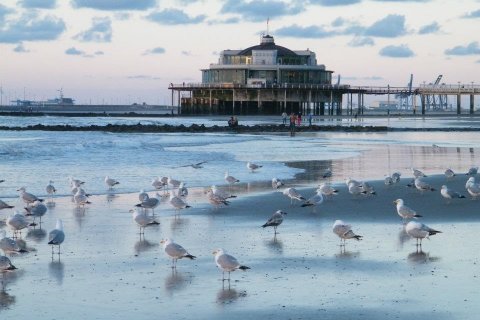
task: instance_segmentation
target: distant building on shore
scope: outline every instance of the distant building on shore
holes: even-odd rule
[[[336,108],[337,114],[341,112],[342,88],[349,86],[332,85],[332,71],[326,69],[325,65],[317,63],[317,57],[315,52],[308,50],[292,50],[276,44],[273,37],[269,34],[262,36],[260,44],[240,50],[223,50],[220,54],[218,63],[210,64],[209,68],[202,69],[202,83],[172,84],[168,87],[172,90],[172,105],[175,105],[175,91],[177,95],[177,103],[181,108],[182,114],[279,114],[284,111],[320,114],[325,114],[325,109],[331,115]]]

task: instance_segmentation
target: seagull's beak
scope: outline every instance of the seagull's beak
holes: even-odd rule
[[[160,242],[161,244],[165,243],[165,240],[163,238]]]
[[[217,253],[217,250],[215,250],[211,253],[214,255],[218,254]]]
[[[396,200],[392,202],[395,204],[397,204],[397,200]]]

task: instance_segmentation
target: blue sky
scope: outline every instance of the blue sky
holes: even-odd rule
[[[258,43],[260,34],[266,31],[266,19],[270,18],[269,31],[275,38],[276,43],[294,50],[310,49],[316,52],[318,62],[342,76],[342,82],[354,85],[380,85],[404,86],[413,72],[415,84],[434,81],[440,73],[446,83],[480,83],[480,0],[311,0],[307,1],[261,0],[220,0],[216,1],[194,0],[0,0],[0,84],[3,90],[3,100],[18,98],[41,99],[56,97],[58,89],[63,88],[65,95],[75,98],[78,103],[121,103],[146,102],[150,104],[169,104],[171,100],[168,83],[197,82],[201,80],[200,69],[217,62],[218,54],[222,49],[242,49]]]

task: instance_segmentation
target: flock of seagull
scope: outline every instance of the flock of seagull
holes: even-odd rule
[[[142,189],[138,195],[139,203],[135,204],[130,211],[134,222],[140,227],[140,238],[144,237],[145,228],[151,225],[159,224],[155,217],[155,209],[160,203],[163,197],[168,197],[168,203],[174,208],[176,217],[181,210],[190,208],[187,202],[188,190],[184,182],[168,177],[155,177],[150,185],[157,191],[153,198]],[[17,269],[7,256],[27,251],[15,241],[21,236],[21,231],[26,228],[37,225],[36,218],[41,227],[41,218],[47,213],[48,209],[43,200],[32,194],[27,192],[25,186],[18,189],[20,199],[25,203],[24,214],[16,211],[6,219],[6,225],[10,227],[13,233],[11,238],[7,237],[4,229],[0,234],[0,248],[5,255],[0,255],[0,273],[4,274]],[[416,221],[406,221],[423,217],[405,204],[403,199],[398,199],[394,201],[398,215],[404,220],[406,234],[417,240],[417,246],[421,246],[423,239],[441,232]],[[321,205],[325,199],[333,196],[339,192],[328,181],[319,185],[314,195],[307,199],[299,191],[292,187],[285,188],[282,193],[291,200],[291,206],[296,202],[301,202],[301,207],[309,207]],[[217,267],[222,271],[223,280],[230,281],[230,273],[236,270],[246,270],[251,268],[239,263],[235,257],[226,253],[224,249],[217,249],[213,253]],[[196,258],[180,245],[167,238],[160,241],[163,246],[165,254],[172,260],[172,269],[176,269],[177,261],[184,258],[192,260]],[[214,185],[205,192],[208,201],[216,208],[229,205],[232,198],[237,196]],[[83,187],[86,182],[69,177],[72,199],[78,208],[83,208],[90,203],[88,194]],[[362,236],[355,233],[350,225],[341,220],[336,220],[333,225],[332,230],[340,239],[340,246],[345,248],[345,242],[350,239],[361,240]],[[376,192],[373,186],[366,182],[347,178],[346,185],[349,193],[355,196],[374,196]],[[65,238],[62,219],[57,219],[55,228],[49,234],[48,244],[52,246],[52,261],[55,253],[60,258],[60,247]],[[416,188],[421,191],[437,191],[423,179],[426,175],[420,170],[412,168],[413,180],[407,186]],[[476,182],[474,177],[478,172],[478,167],[471,167],[466,174],[470,176],[465,185],[467,192],[473,197],[480,197],[480,183]],[[261,227],[273,227],[276,236],[278,227],[283,221],[287,213],[278,209]],[[443,185],[439,193],[446,199],[465,198],[464,195]],[[385,185],[393,185],[400,181],[401,173],[396,172],[384,178]],[[112,189],[121,182],[107,176],[104,181],[108,189]],[[226,172],[224,178],[229,188],[240,181]],[[51,180],[45,189],[51,200],[56,193],[56,189]],[[280,189],[286,185],[278,178],[273,178],[271,182],[273,189]],[[254,172],[263,166],[249,162],[246,167],[249,171]],[[0,199],[0,210],[15,208]],[[452,169],[447,169],[444,173],[448,180],[456,176]],[[328,178],[332,176],[332,170],[327,168],[321,177]],[[205,162],[188,165],[200,169]],[[29,217],[33,217],[33,221],[29,221]],[[225,272],[229,274],[225,279]],[[59,249],[55,252],[55,246]],[[157,192],[163,191],[162,195]]]

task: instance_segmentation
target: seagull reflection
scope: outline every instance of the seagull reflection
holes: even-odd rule
[[[357,258],[360,256],[360,252],[356,251],[355,252],[349,251],[346,250],[345,246],[340,246],[340,252],[336,254],[335,255],[336,258],[341,259],[346,259],[344,260]]]
[[[48,209],[52,209],[55,208],[56,204],[54,201],[50,201],[46,203],[46,205]]]
[[[182,218],[176,215],[171,221],[170,227],[172,231],[176,231],[181,229],[188,225],[190,221],[188,220],[190,219]]]
[[[108,203],[113,202],[113,200],[118,196],[114,193],[107,193],[106,195],[106,199]]]
[[[266,241],[265,240],[265,245],[275,253],[279,254],[283,254],[283,241],[277,238],[276,234],[273,239]]]
[[[438,257],[431,257],[429,253],[428,252],[426,253],[422,251],[421,247],[417,246],[417,250],[409,254],[408,253],[407,259],[409,263],[416,264],[424,264],[437,261],[441,259]]]
[[[43,242],[47,235],[47,233],[45,230],[41,229],[29,229],[26,236],[27,239],[31,239],[36,242],[38,243]]]
[[[172,269],[172,271],[170,275],[166,278],[165,279],[165,284],[164,282],[166,292],[167,292],[171,295],[176,291],[184,289],[188,286],[187,285],[191,283],[193,279],[193,275],[189,273],[181,273],[176,271],[176,269]]]
[[[53,261],[49,263],[49,273],[51,276],[57,280],[58,285],[62,285],[65,273],[64,268],[65,270],[65,266],[63,262],[57,261]]]
[[[411,237],[406,233],[405,224],[403,224],[401,229],[400,230],[398,234],[398,246],[401,250],[402,249],[404,245],[407,241],[411,239]]]
[[[230,288],[230,282],[227,289],[224,285],[219,291],[218,290],[216,302],[221,305],[224,305],[229,304],[235,302],[238,298],[247,296],[246,295],[246,291],[242,291],[238,292],[237,290]]]
[[[16,300],[15,296],[10,295],[6,292],[4,290],[0,290],[0,310],[5,309],[9,309],[14,303],[15,305]]]
[[[135,255],[139,255],[140,253],[145,252],[159,246],[160,245],[154,242],[151,242],[142,238],[142,239],[136,242],[134,246]]]

